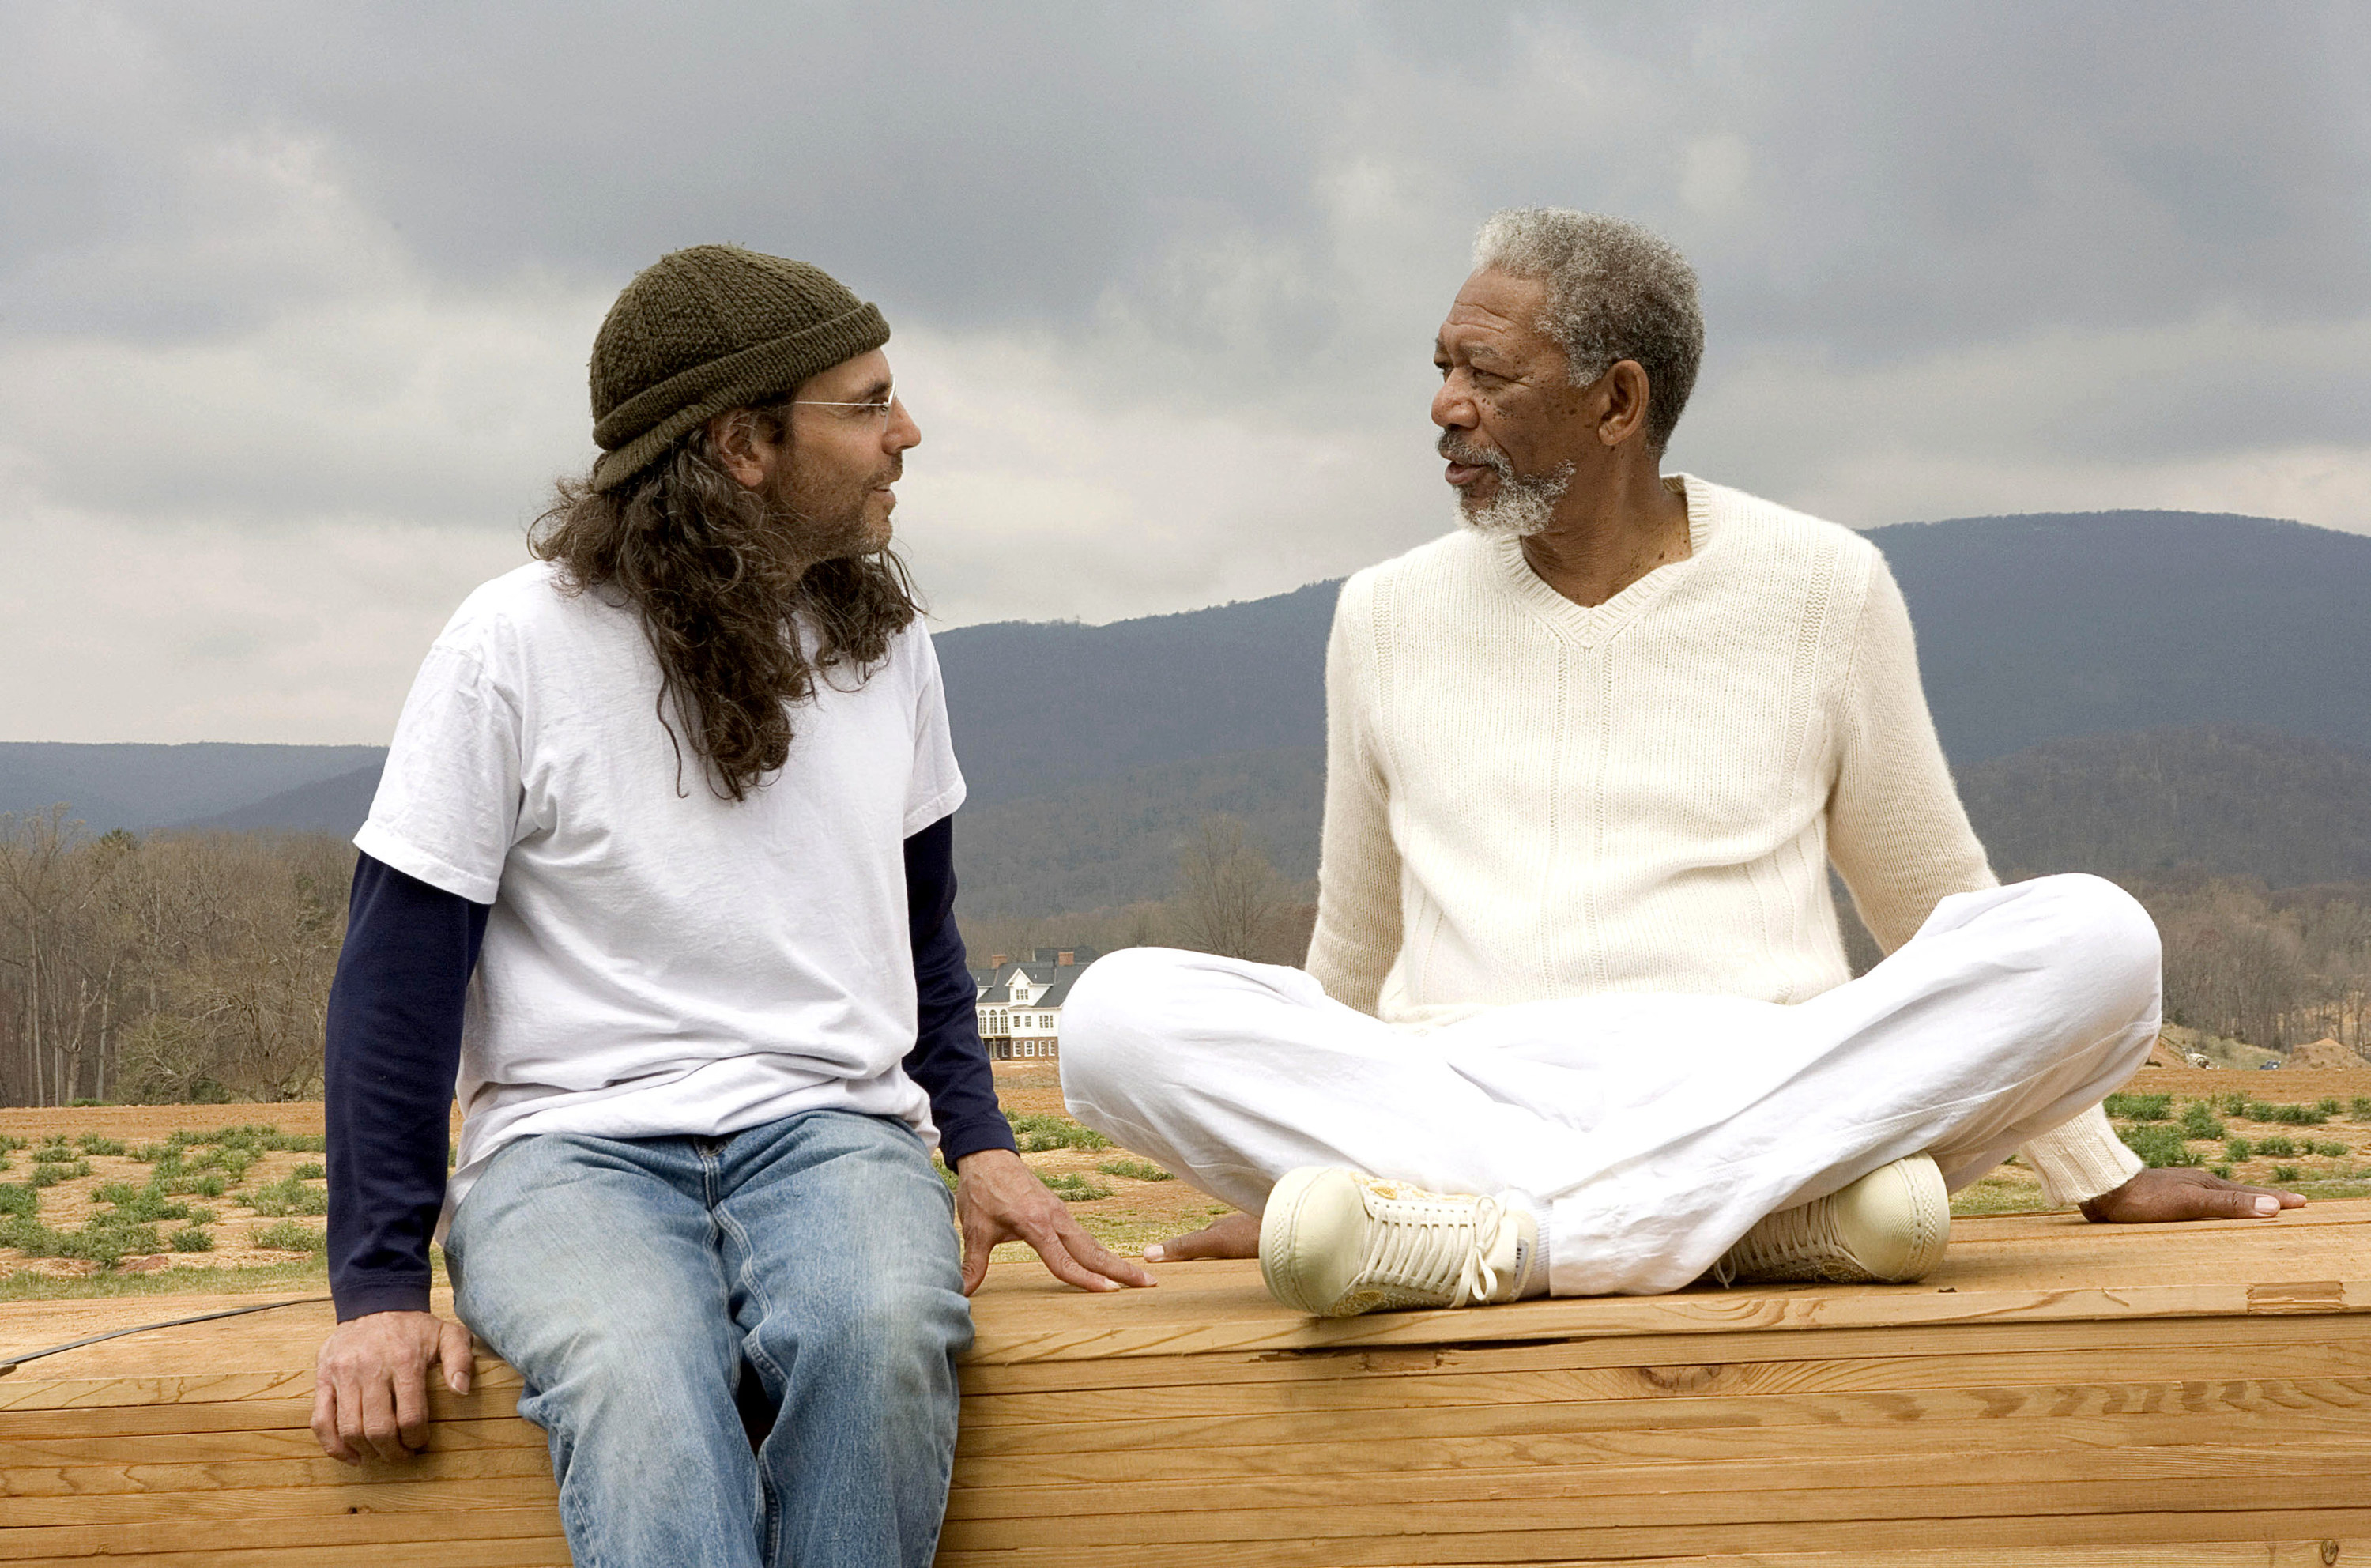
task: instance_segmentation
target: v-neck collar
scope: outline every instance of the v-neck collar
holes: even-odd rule
[[[1712,533],[1709,500],[1703,483],[1682,472],[1665,477],[1665,483],[1682,496],[1687,510],[1690,552],[1686,559],[1654,568],[1603,604],[1583,607],[1554,589],[1528,564],[1519,537],[1501,535],[1488,539],[1487,548],[1511,591],[1528,608],[1565,640],[1583,648],[1600,647],[1631,625],[1685,576],[1709,548]]]

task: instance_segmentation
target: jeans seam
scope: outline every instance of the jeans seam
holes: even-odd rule
[[[770,1297],[766,1289],[761,1272],[751,1267],[756,1251],[745,1228],[720,1205],[711,1208],[714,1224],[730,1233],[738,1245],[745,1260],[739,1274],[756,1303],[760,1326],[771,1317]],[[781,1562],[781,1510],[770,1471],[762,1457],[762,1447],[773,1438],[771,1430],[760,1443],[761,1452],[756,1469],[763,1496],[766,1536],[763,1561],[769,1565]],[[743,1355],[762,1376],[769,1370],[781,1381],[786,1396],[789,1390],[788,1374],[767,1355],[757,1334],[745,1335]]]

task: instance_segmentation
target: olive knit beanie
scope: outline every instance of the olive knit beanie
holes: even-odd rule
[[[695,428],[717,413],[781,398],[807,376],[885,344],[891,333],[880,312],[816,267],[727,245],[703,245],[670,253],[635,277],[619,295],[596,334],[589,366],[594,439],[603,452],[591,475],[596,490],[617,490]]]

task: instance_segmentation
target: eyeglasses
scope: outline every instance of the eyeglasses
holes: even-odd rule
[[[829,408],[839,411],[837,417],[849,421],[871,420],[885,427],[896,400],[894,382],[886,396],[879,401],[847,402],[808,399],[791,399],[787,407],[810,406]]]

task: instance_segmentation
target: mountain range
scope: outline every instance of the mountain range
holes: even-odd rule
[[[2371,537],[2260,518],[2158,511],[1972,518],[1873,529],[1913,611],[1930,704],[1974,816],[2004,868],[2055,869],[2074,856],[2142,870],[2183,858],[2283,882],[2370,875],[2371,791]],[[969,901],[1030,914],[1160,895],[1174,867],[1174,845],[1205,811],[1243,815],[1290,877],[1313,871],[1323,742],[1323,650],[1338,582],[1263,599],[1105,625],[1007,622],[954,628],[935,638],[971,800],[960,827]],[[92,827],[291,828],[351,833],[366,812],[382,753],[370,747],[42,745],[0,744],[0,812],[68,801]]]

